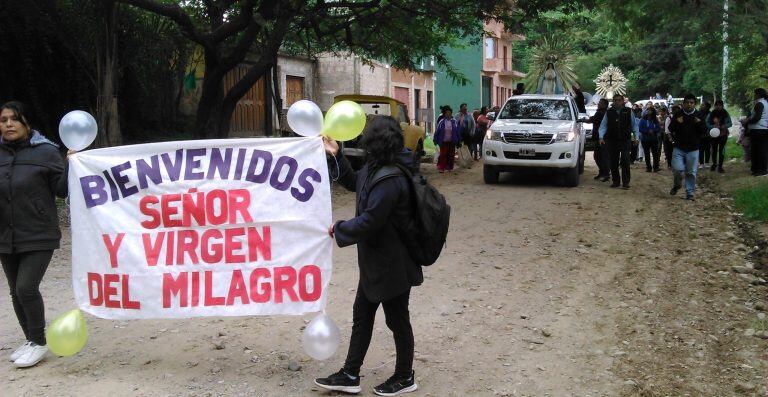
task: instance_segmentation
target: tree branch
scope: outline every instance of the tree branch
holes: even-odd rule
[[[208,49],[215,50],[208,39],[197,30],[192,19],[181,7],[176,4],[161,4],[151,0],[116,0],[119,2],[140,8],[168,18],[176,22],[188,38]]]

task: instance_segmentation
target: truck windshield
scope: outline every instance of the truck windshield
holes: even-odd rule
[[[499,114],[498,119],[531,119],[554,120],[572,120],[571,111],[567,101],[563,100],[543,99],[516,99],[508,101]]]

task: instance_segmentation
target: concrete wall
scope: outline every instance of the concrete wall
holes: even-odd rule
[[[383,64],[375,61],[370,64],[366,64],[358,57],[348,55],[342,56],[335,56],[331,54],[324,54],[318,58],[319,91],[316,100],[322,110],[327,110],[333,103],[334,96],[349,94],[378,95],[390,96],[389,69]]]
[[[463,48],[446,48],[444,49],[454,69],[460,71],[469,80],[467,85],[460,85],[451,80],[447,75],[443,67],[439,67],[436,73],[435,90],[436,94],[435,105],[436,113],[439,113],[439,107],[443,105],[450,105],[456,113],[460,103],[467,103],[469,109],[479,108],[481,105],[481,73],[483,66],[483,47],[481,43]]]
[[[314,100],[315,96],[315,86],[316,82],[315,67],[315,61],[309,59],[282,55],[278,55],[278,68],[280,79],[280,96],[285,102],[286,96],[286,76],[304,77],[304,99]]]

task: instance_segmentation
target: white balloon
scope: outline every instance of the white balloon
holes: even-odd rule
[[[77,151],[84,149],[90,145],[96,138],[98,130],[97,122],[92,115],[84,111],[78,110],[67,113],[61,120],[59,126],[59,133],[61,140],[67,148]]]
[[[717,128],[713,128],[709,131],[709,135],[713,138],[716,138],[720,136],[720,130]]]
[[[317,360],[325,360],[333,356],[337,350],[340,344],[340,330],[328,315],[321,313],[310,322],[305,329],[302,336],[303,346],[306,353],[313,358]]]
[[[320,135],[323,125],[323,115],[321,110],[314,102],[307,100],[300,100],[291,105],[287,114],[287,120],[289,125],[293,131],[300,135],[308,137],[314,137]]]

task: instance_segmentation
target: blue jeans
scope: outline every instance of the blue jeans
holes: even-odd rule
[[[687,195],[693,195],[696,187],[696,177],[699,155],[699,150],[691,151],[683,151],[676,147],[673,150],[672,164],[674,176],[674,187],[678,188],[682,187],[682,181],[685,177],[685,187]]]

